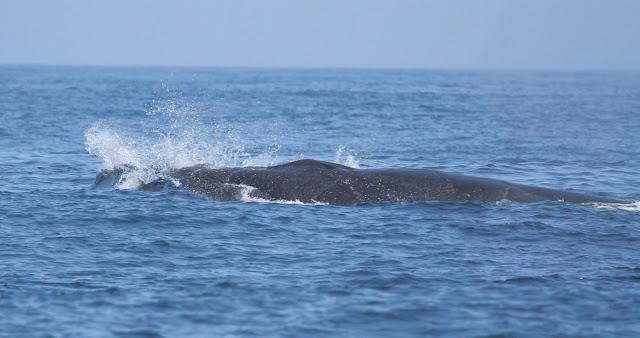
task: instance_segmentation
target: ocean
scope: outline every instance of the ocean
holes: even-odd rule
[[[474,71],[317,69],[161,68],[0,65],[0,337],[412,337],[433,336],[468,337],[640,337],[640,72],[589,71]],[[138,191],[136,182],[152,181],[160,170],[206,163],[214,167],[271,165],[309,157],[361,168],[426,168],[619,198],[633,202],[617,206],[561,203],[465,202],[386,203],[339,206],[253,200],[219,202],[171,186],[157,191]],[[98,170],[125,165],[136,168],[127,184],[101,189],[93,185]]]

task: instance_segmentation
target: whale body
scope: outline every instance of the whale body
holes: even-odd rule
[[[616,199],[573,192],[522,185],[499,180],[454,174],[428,169],[357,169],[334,163],[306,159],[278,165],[265,167],[214,168],[200,165],[172,170],[169,175],[171,180],[160,180],[139,186],[143,189],[151,189],[169,182],[198,194],[218,200],[239,200],[248,196],[268,200],[297,201],[305,203],[322,203],[340,205],[350,205],[362,203],[437,201],[474,202],[493,202],[502,201],[525,202],[558,201],[577,203],[626,203]],[[112,185],[119,181],[121,176],[126,170],[122,168],[100,171],[96,178],[96,185]]]

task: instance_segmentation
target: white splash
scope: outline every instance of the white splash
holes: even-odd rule
[[[85,131],[85,149],[102,160],[102,169],[127,168],[115,188],[121,189],[135,189],[141,185],[161,179],[170,179],[169,172],[174,169],[205,163],[212,167],[266,166],[274,163],[274,154],[279,150],[279,146],[271,146],[261,152],[251,152],[247,151],[242,138],[235,131],[214,124],[208,125],[201,122],[190,107],[181,110],[173,100],[160,104],[156,103],[147,113],[149,117],[142,129],[134,129],[125,123],[115,126],[106,122],[98,122]]]
[[[336,151],[335,155],[334,162],[340,164],[353,168],[360,168],[359,162],[356,158],[348,148],[342,145],[340,145]]]
[[[240,196],[239,200],[243,202],[258,203],[284,204],[289,205],[329,205],[328,203],[316,202],[312,202],[308,203],[297,200],[273,200],[261,197],[259,195],[258,189],[252,186],[238,184],[240,185],[234,185],[240,188]]]

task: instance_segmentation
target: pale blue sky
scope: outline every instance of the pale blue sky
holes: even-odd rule
[[[146,0],[74,1],[0,0],[0,63],[74,64],[81,65],[174,65],[197,66],[298,67],[501,68],[540,69],[640,69],[640,0],[391,0],[286,0],[158,1]]]

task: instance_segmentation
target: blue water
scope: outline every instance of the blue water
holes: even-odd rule
[[[442,71],[398,70],[291,70],[51,67],[39,66],[0,66],[0,337],[84,337],[347,336],[532,336],[640,336],[640,204],[588,206],[562,203],[430,203],[338,206],[254,202],[216,202],[173,187],[156,192],[135,190],[135,185],[101,190],[92,186],[97,170],[128,163],[140,169],[131,174],[140,182],[150,180],[160,170],[206,162],[216,166],[268,165],[307,157],[362,167],[423,167],[640,201],[640,73],[610,72]]]

